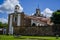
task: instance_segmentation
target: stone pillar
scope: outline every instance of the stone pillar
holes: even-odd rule
[[[21,19],[20,14],[18,14],[17,21],[17,26],[20,26],[22,24],[20,23]]]
[[[10,15],[9,26],[9,34],[13,34],[13,30],[12,21],[13,15]]]

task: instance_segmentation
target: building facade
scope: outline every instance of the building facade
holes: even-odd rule
[[[41,29],[44,30],[44,29],[42,29],[42,28],[45,28],[45,26],[51,25],[54,24],[51,22],[50,18],[47,18],[45,17],[40,13],[40,9],[39,8],[38,9],[36,9],[36,13],[34,15],[29,16],[24,14],[24,12],[19,12],[18,10],[19,10],[19,6],[18,5],[15,6],[15,10],[14,13],[9,14],[8,24],[9,24],[9,27],[8,27],[8,34],[21,34],[21,35],[24,35],[25,34],[25,35],[38,35],[39,34],[39,35],[43,35],[46,34],[45,31],[41,31]],[[50,32],[50,35],[52,35],[52,31],[51,31],[52,29],[51,27],[49,28],[50,31],[48,31],[48,34],[49,34],[49,32]],[[47,28],[48,29],[48,27]],[[41,28],[41,29],[40,28]]]

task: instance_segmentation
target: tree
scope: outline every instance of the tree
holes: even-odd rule
[[[1,21],[0,24],[0,28],[4,27],[3,26]]]
[[[51,19],[53,23],[54,21],[54,24],[60,24],[60,10],[58,10],[53,13]]]
[[[0,28],[6,27],[7,28],[9,26],[7,25],[9,24],[0,22]]]
[[[5,23],[4,22],[3,27],[7,28],[9,26],[7,25],[9,24]]]

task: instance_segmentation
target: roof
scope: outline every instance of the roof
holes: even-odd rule
[[[32,20],[41,21],[47,23],[47,21],[51,20],[48,18],[41,17],[31,16],[26,16],[24,17]]]

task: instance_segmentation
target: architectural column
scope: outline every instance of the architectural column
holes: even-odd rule
[[[13,30],[12,21],[13,15],[10,15],[9,27],[9,34],[13,34]]]
[[[17,26],[20,26],[22,24],[20,23],[21,19],[20,14],[18,14],[17,22]]]

